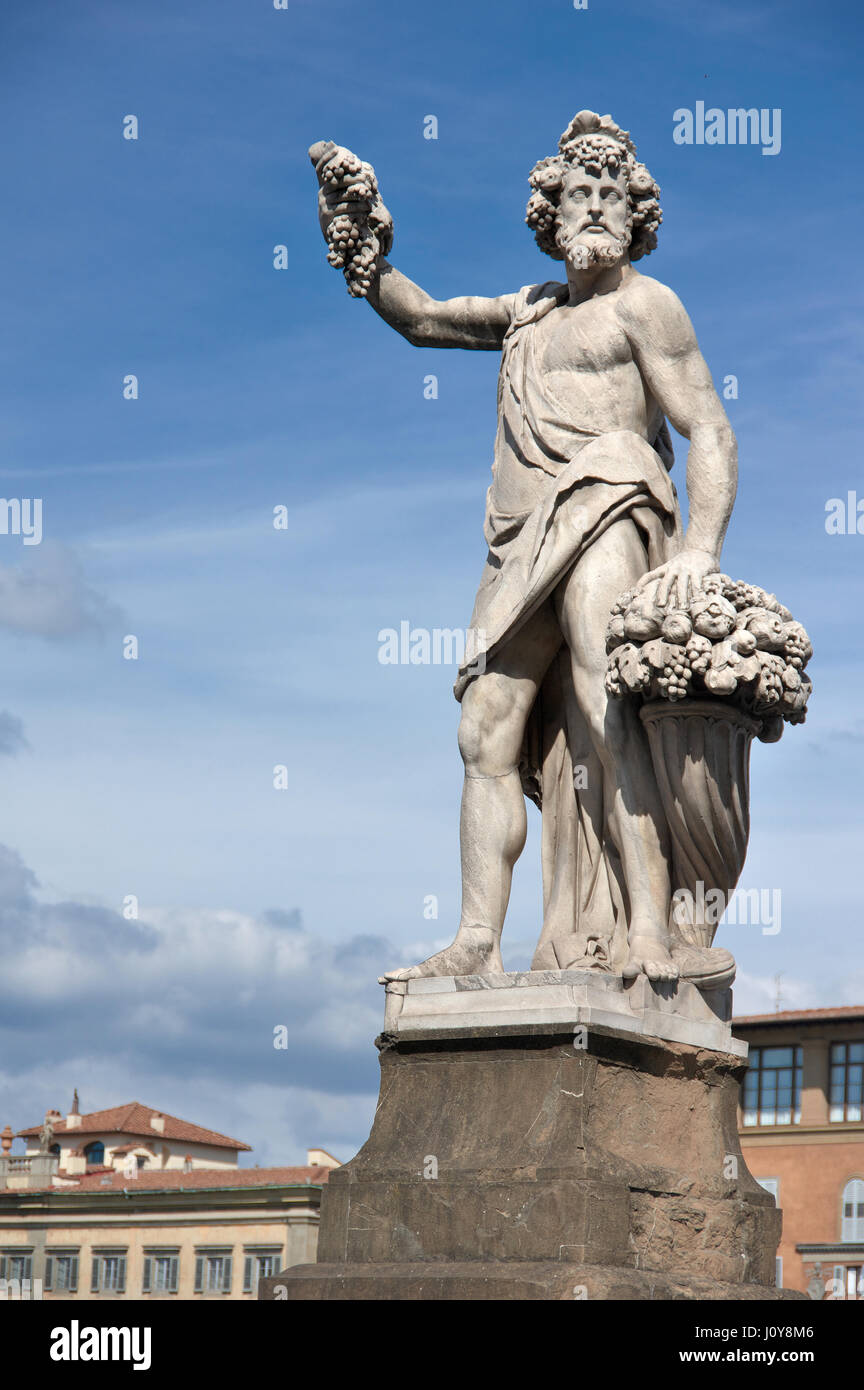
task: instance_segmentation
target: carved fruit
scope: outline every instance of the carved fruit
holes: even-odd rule
[[[717,593],[693,600],[691,607],[694,628],[697,633],[713,640],[722,640],[732,632],[736,624],[737,611],[730,602]]]
[[[662,636],[669,641],[678,644],[686,644],[692,634],[693,626],[688,614],[680,609],[668,613],[663,620],[661,627]]]
[[[606,632],[606,651],[609,653],[625,641],[624,624],[623,614],[613,614],[608,624]]]
[[[758,608],[746,611],[740,617],[746,619],[745,627],[755,638],[759,649],[772,652],[782,650],[785,645],[786,637],[783,622],[779,614],[763,608]]]
[[[782,736],[784,723],[783,718],[779,715],[769,715],[763,719],[761,729],[758,735],[759,740],[764,743],[770,743],[777,742]]]
[[[652,601],[636,599],[624,616],[624,631],[628,640],[642,642],[660,636],[663,617],[662,611]]]
[[[708,670],[704,677],[705,685],[712,693],[723,696],[733,694],[737,685],[737,678],[735,674],[728,666]]]

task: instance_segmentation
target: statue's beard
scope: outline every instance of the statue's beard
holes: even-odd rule
[[[630,238],[618,238],[605,230],[601,237],[589,236],[583,238],[583,233],[576,234],[568,233],[564,226],[559,226],[556,235],[556,243],[567,261],[579,269],[587,269],[594,266],[611,267],[621,262],[625,257],[629,248]]]

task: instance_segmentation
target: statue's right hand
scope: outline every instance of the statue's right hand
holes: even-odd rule
[[[382,254],[387,254],[392,244],[393,234],[392,217],[381,200],[373,167],[346,148],[329,141],[318,141],[308,149],[319,182],[318,213],[322,233],[327,240],[329,227],[335,218],[344,215],[367,222],[377,238]]]
[[[319,224],[326,239],[329,226],[334,218],[348,212],[368,215],[372,205],[371,200],[363,195],[366,191],[365,182],[362,178],[363,164],[349,149],[335,145],[333,141],[319,141],[310,147],[309,154],[319,182],[318,205]],[[349,182],[350,175],[355,173],[357,177]],[[353,183],[356,193],[351,197]]]

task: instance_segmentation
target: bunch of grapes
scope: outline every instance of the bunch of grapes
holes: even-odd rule
[[[555,225],[557,210],[547,197],[541,192],[534,192],[528,200],[525,222],[534,232],[536,236],[541,236],[551,234]]]
[[[329,249],[327,255],[328,262],[335,268],[342,269],[350,294],[354,297],[365,297],[374,279],[379,244],[364,218],[342,215],[333,219],[327,230]]]
[[[655,681],[661,697],[674,702],[687,696],[692,678],[692,668],[685,648],[675,644],[666,644],[666,661]]]
[[[323,166],[317,165],[321,186],[328,206],[335,214],[326,229],[329,264],[342,270],[350,294],[354,297],[366,297],[376,275],[378,256],[388,252],[392,243],[392,223],[378,196],[378,186],[374,169],[349,150],[337,147]]]
[[[709,639],[694,633],[687,642],[685,650],[686,661],[692,673],[703,676],[711,663],[712,645]]]
[[[624,591],[610,610],[612,615],[623,615],[631,605],[635,597],[635,593],[633,589]]]
[[[340,148],[327,163],[321,173],[322,183],[328,191],[332,193],[340,192],[345,185],[357,180],[364,171],[363,162],[349,150]],[[374,183],[374,174],[371,181]]]
[[[727,576],[721,576],[723,596],[739,611],[752,607],[762,607],[767,596],[763,590],[757,586],[741,581],[733,581]]]
[[[761,669],[754,695],[754,708],[764,710],[777,706],[783,697],[785,660],[773,654],[759,652],[759,658]]]
[[[794,622],[787,624],[785,635],[785,651],[787,660],[792,667],[799,671],[803,670],[812,655],[813,651],[808,635],[800,623]]]
[[[625,692],[620,676],[620,669],[611,661],[607,668],[605,679],[605,689],[610,696],[619,698],[623,696]]]

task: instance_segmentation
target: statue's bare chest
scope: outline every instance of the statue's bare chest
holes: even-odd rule
[[[553,310],[535,325],[535,348],[541,371],[553,373],[572,372],[607,373],[629,365],[636,371],[630,344],[616,317],[610,295],[600,300],[573,307],[564,305]]]

